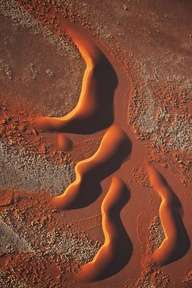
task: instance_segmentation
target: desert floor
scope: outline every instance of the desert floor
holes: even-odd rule
[[[48,0],[42,1],[0,0],[0,288],[12,287],[21,288],[88,287],[99,288],[192,288],[192,253],[191,249],[192,229],[191,213],[192,195],[192,8],[192,1],[167,0],[94,0]]]

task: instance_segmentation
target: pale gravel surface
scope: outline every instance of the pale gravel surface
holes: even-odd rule
[[[18,236],[18,234],[8,225],[0,218],[0,256],[4,255],[5,254],[22,253],[23,252],[33,252],[33,250],[32,248],[24,238]]]
[[[167,121],[169,118],[168,112],[161,108],[154,108],[158,106],[154,98],[153,91],[150,91],[151,95],[148,99],[148,91],[142,94],[146,101],[146,105],[140,113],[135,124],[139,134],[143,134],[144,136],[150,137],[154,144],[158,147],[164,144],[170,150],[178,149],[184,151],[191,151],[192,130],[191,129],[192,126],[188,119],[185,119],[177,113],[167,129]],[[158,59],[156,55],[150,55],[150,58],[143,59],[142,57],[138,58],[138,69],[141,78],[144,77],[146,81],[156,80],[171,81],[180,81],[183,74],[183,70],[182,68],[179,74],[175,73],[175,67],[181,64],[181,69],[184,65],[186,60],[182,57],[178,55],[174,60],[174,64],[171,68],[168,64],[166,72],[162,66],[162,59]],[[98,30],[103,37],[110,40],[112,38],[111,31],[111,27],[107,27],[106,25],[98,24]],[[154,287],[151,283],[150,275],[146,275],[136,287],[148,288]],[[148,18],[151,19],[152,26],[156,24],[156,29],[161,25],[160,20],[152,10]],[[167,50],[161,51],[164,59],[168,62],[175,57],[173,54],[168,48]],[[123,14],[129,13],[131,4],[134,1],[125,1],[127,5],[122,5]],[[114,21],[114,25],[116,28],[116,21],[122,17],[122,13],[118,14],[116,13],[117,17]],[[111,3],[112,9],[119,13],[120,9]],[[140,99],[137,100],[138,106],[142,105]],[[162,236],[160,232],[156,231],[154,227],[154,234],[157,233]],[[71,240],[73,244],[79,243],[74,240]],[[165,138],[170,140],[168,142],[164,142]],[[153,224],[158,226],[158,221]],[[166,19],[170,15],[164,15]],[[118,30],[115,36],[116,38],[118,35]],[[142,18],[142,14],[137,18]],[[126,36],[124,41],[127,42]],[[187,97],[191,97],[189,93]],[[62,250],[63,248],[63,244],[61,244]],[[134,39],[137,39],[136,35]],[[64,244],[66,241],[64,238]],[[160,245],[158,241],[157,245]]]
[[[159,216],[155,216],[152,221],[149,228],[149,235],[150,247],[153,251],[158,248],[159,248],[165,238],[165,237],[161,223]]]
[[[163,146],[170,151],[179,150],[185,153],[192,152],[192,134],[191,115],[181,114],[178,110],[173,112],[174,100],[178,99],[183,106],[187,107],[188,103],[192,100],[191,55],[192,40],[190,15],[181,1],[177,3],[174,10],[170,8],[168,0],[161,6],[160,1],[148,4],[148,1],[115,1],[105,0],[100,5],[100,13],[97,13],[95,2],[87,1],[83,1],[79,4],[86,15],[94,31],[97,31],[97,36],[104,41],[109,49],[118,54],[119,60],[127,65],[128,69],[128,75],[133,83],[136,93],[130,96],[130,100],[128,104],[128,113],[127,122],[134,127],[135,133],[140,139],[148,137],[155,146],[159,147]],[[164,104],[164,94],[171,97],[169,103]],[[106,9],[110,4],[110,15],[107,15]],[[108,21],[113,14],[113,23]],[[160,86],[159,92],[153,87]],[[123,25],[127,22],[129,18],[129,25]],[[178,20],[180,24],[179,30],[177,26]],[[132,106],[132,113],[130,114],[130,106]],[[92,13],[88,13],[91,9]],[[169,115],[173,116],[173,120]],[[90,14],[95,15],[91,17]]]
[[[4,101],[4,94],[7,95],[5,100],[10,101],[14,96],[16,105],[20,103],[19,109],[27,109],[26,104],[32,114],[38,114],[52,116],[62,116],[73,108],[78,99],[83,73],[83,63],[81,58],[77,49],[65,35],[61,36],[57,36],[20,6],[14,0],[8,1],[4,0],[0,0],[0,21],[4,24],[0,28],[0,47],[1,51],[0,62],[0,81],[2,81],[3,90],[1,88],[0,95]],[[15,49],[18,46],[19,53],[15,53]]]
[[[137,89],[132,99],[132,105],[129,110],[134,108],[134,115],[128,118],[135,131],[140,138],[147,139],[151,140],[155,147],[162,147],[167,150],[171,151],[176,150],[183,152],[192,152],[192,120],[191,116],[186,113],[184,114],[173,113],[171,110],[172,106],[168,107],[164,105],[159,100],[157,96],[150,87],[150,85],[146,85],[141,89]]]
[[[189,101],[192,96],[192,80],[183,71],[186,63],[187,66],[188,53],[190,45],[190,35],[184,35],[180,38],[181,44],[178,49],[173,50],[171,45],[167,47],[159,44],[154,50],[149,45],[147,49],[151,49],[151,53],[143,58],[142,52],[139,57],[134,58],[134,53],[130,53],[133,65],[135,70],[147,88],[146,91],[137,91],[143,94],[132,101],[137,101],[135,105],[142,106],[141,100],[145,102],[146,106],[139,111],[134,123],[135,131],[145,137],[150,135],[151,140],[157,147],[163,144],[164,138],[167,134],[171,140],[166,143],[168,149],[172,150],[177,149],[184,151],[191,151],[192,125],[188,120],[184,121],[180,120],[178,114],[175,114],[175,120],[171,124],[171,128],[166,128],[167,123],[165,119],[162,119],[161,111],[156,111],[155,107],[158,107],[158,103],[155,102],[154,91],[150,87],[151,81],[156,82],[165,82],[171,86],[173,85],[182,86]],[[36,33],[41,34],[61,51],[69,52],[72,57],[78,57],[75,52],[74,47],[69,45],[64,38],[57,38],[45,27],[39,23],[27,12],[23,9],[13,0],[10,1],[0,0],[0,10],[3,15],[11,17],[14,22]],[[113,30],[97,15],[100,21],[98,25],[95,29],[100,37],[104,38],[107,42],[111,37],[111,30],[114,31],[114,40],[116,43],[120,35],[118,21],[122,16],[126,18],[134,12],[134,6],[132,1],[127,1],[127,3],[120,2],[119,4],[111,3],[111,8],[115,18]],[[150,33],[142,31],[142,27],[138,27],[138,33],[142,32],[144,41],[149,41],[150,45],[154,42],[159,32],[162,37],[166,37],[165,32],[158,30],[162,21],[167,21],[170,19],[175,22],[176,16],[169,11],[160,18],[154,7],[154,11],[150,11],[151,15],[151,23],[149,29]],[[91,7],[94,14],[94,5],[85,1],[81,1],[78,5],[82,8],[81,13],[87,13],[89,19],[88,11]],[[65,1],[65,7],[72,10],[74,5],[69,1]],[[142,20],[145,16],[145,12],[143,11],[137,16]],[[59,1],[54,1],[55,5],[62,7],[63,2]],[[159,57],[155,54],[158,49]],[[128,33],[132,34],[131,28]],[[125,38],[129,36],[127,34]],[[164,109],[163,107],[158,109]],[[169,117],[169,115],[164,116]]]
[[[72,164],[68,163],[60,164],[60,165],[52,163],[46,159],[46,157],[36,155],[26,151],[24,148],[15,148],[7,145],[0,140],[0,189],[3,190],[13,189],[15,190],[27,192],[35,192],[46,191],[53,195],[57,195],[62,193],[67,186],[73,181],[74,177],[74,172]]]
[[[22,191],[33,191],[31,192],[47,191],[54,195],[62,193],[65,188],[71,183],[74,178],[74,173],[72,164],[57,165],[49,162],[45,157],[35,155],[28,152],[23,148],[20,149],[8,146],[0,140],[0,166],[1,170],[0,179],[0,189],[12,189]],[[70,232],[56,230],[48,232],[46,227],[41,223],[31,223],[30,227],[26,227],[23,217],[18,217],[18,219],[10,219],[6,212],[2,214],[2,221],[0,224],[0,228],[5,230],[1,240],[5,244],[2,239],[7,239],[12,237],[12,242],[18,242],[24,239],[31,248],[35,256],[39,258],[49,255],[60,255],[69,261],[74,260],[81,264],[91,261],[101,245],[99,242],[90,240],[86,235],[76,235]],[[12,19],[14,24],[21,27],[26,28],[36,34],[44,35],[42,36],[56,47],[58,55],[66,55],[79,59],[79,55],[71,44],[64,38],[58,38],[51,32],[20,7],[14,0],[8,1],[0,1],[0,10],[1,14]],[[31,63],[25,72],[25,82],[37,79],[40,72],[36,64]],[[12,80],[11,67],[2,59],[2,73],[7,80]],[[57,89],[62,99],[65,88],[61,80],[57,85]],[[54,78],[54,72],[50,69],[45,72],[50,79]],[[54,106],[48,108],[53,115],[62,113],[62,111],[54,111]],[[19,247],[12,245],[11,251],[17,252]],[[55,98],[56,107],[61,103],[61,99]],[[9,253],[4,244],[1,249],[5,248],[5,253]],[[7,276],[9,281],[15,281]],[[72,98],[72,95],[68,95],[68,99]],[[8,284],[4,287],[9,287],[9,282]],[[6,231],[3,227],[7,227]],[[22,252],[26,252],[24,248]],[[18,287],[21,284],[17,283]]]
[[[44,26],[35,19],[25,10],[20,6],[18,4],[15,0],[10,0],[8,1],[4,0],[0,0],[0,14],[5,15],[3,16],[9,17],[13,20],[15,25],[20,25],[24,28],[26,28],[36,34],[41,34],[47,40],[56,47],[58,53],[62,55],[69,53],[71,57],[74,57],[79,59],[79,56],[74,48],[75,47],[69,44],[71,43],[65,39],[67,38],[62,37],[58,37],[46,27]]]
[[[59,255],[68,261],[73,260],[77,261],[77,263],[82,264],[86,263],[92,260],[97,252],[101,245],[100,241],[93,241],[88,238],[88,236],[83,233],[79,234],[73,233],[69,231],[64,231],[56,229],[48,232],[45,224],[41,222],[35,221],[37,222],[32,221],[30,225],[27,225],[21,215],[16,217],[10,216],[8,209],[3,212],[1,216],[2,222],[2,227],[9,227],[9,231],[5,234],[4,239],[12,232],[12,235],[14,235],[14,241],[19,241],[16,239],[25,239],[26,247],[30,247],[30,249],[34,254],[35,257],[43,257],[47,255]],[[11,247],[17,252],[18,247]],[[27,252],[24,248],[22,252]],[[0,226],[1,228],[1,221]]]
[[[6,272],[0,271],[0,288],[29,288],[29,286],[24,283],[18,282],[18,281],[13,275],[13,273]]]

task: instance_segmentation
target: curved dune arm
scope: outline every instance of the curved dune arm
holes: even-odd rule
[[[77,274],[77,278],[83,281],[89,282],[93,281],[97,281],[103,279],[112,275],[120,270],[128,261],[130,257],[131,253],[131,247],[130,242],[127,235],[123,235],[121,228],[122,228],[122,224],[120,218],[120,211],[127,201],[127,192],[126,186],[122,180],[117,177],[113,177],[111,185],[102,203],[101,209],[102,217],[102,226],[104,237],[104,243],[92,261],[82,266],[81,267],[79,273]],[[120,249],[124,247],[123,251]],[[117,267],[114,269],[115,265]]]
[[[182,220],[180,203],[177,197],[161,174],[153,167],[150,165],[147,166],[150,181],[153,188],[159,195],[161,199],[161,203],[159,211],[159,214],[165,237],[164,241],[162,243],[159,248],[155,250],[152,256],[152,262],[158,265],[164,265],[169,263],[184,256],[189,248],[189,240]]]
[[[70,184],[63,194],[60,195],[53,198],[52,201],[53,206],[57,208],[63,208],[67,209],[71,208],[76,201],[83,193],[90,193],[94,189],[94,185],[98,185],[101,180],[113,172],[111,169],[117,169],[126,158],[128,155],[130,148],[127,136],[124,132],[120,127],[116,125],[112,125],[106,132],[103,137],[100,145],[96,153],[89,158],[85,160],[79,161],[75,167],[76,180],[71,184]]]
[[[113,96],[117,83],[117,77],[111,65],[101,51],[95,44],[91,38],[81,29],[73,24],[69,23],[65,23],[63,26],[63,30],[69,35],[78,49],[86,65],[86,67],[83,78],[80,96],[77,104],[74,109],[63,117],[39,117],[34,120],[34,125],[39,129],[45,131],[54,131],[74,133],[89,133],[106,127],[113,122]]]
[[[66,21],[64,25],[63,30],[70,36],[74,43],[77,47],[78,48],[81,55],[88,67],[93,67],[99,62],[102,57],[104,57],[103,53],[100,50],[95,44],[93,41],[85,31],[79,27],[78,27],[74,24],[70,23]]]

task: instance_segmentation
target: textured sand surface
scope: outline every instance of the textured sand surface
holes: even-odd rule
[[[44,1],[0,0],[0,212],[1,216],[0,227],[0,287],[91,287],[76,277],[83,267],[93,267],[92,276],[88,275],[84,281],[93,281],[92,287],[130,288],[134,287],[171,288],[191,287],[191,255],[190,242],[192,238],[191,213],[192,161],[192,77],[191,55],[192,41],[191,1],[134,1],[130,0],[80,1]],[[114,153],[114,161],[110,161],[110,167],[106,166],[106,155],[110,156],[117,139],[115,134],[107,143],[101,157],[96,158],[111,123],[117,124],[124,131],[129,143],[129,157],[118,160],[123,149],[118,146]],[[124,206],[119,217],[121,205],[102,214],[101,207],[110,194],[111,177],[119,177],[127,187],[130,200]],[[79,198],[73,209],[56,211],[53,200],[71,193],[73,185],[79,177],[78,170],[84,183],[75,188]],[[121,249],[111,249],[109,254],[97,268],[97,260],[109,239],[110,246]],[[74,34],[65,33],[64,22],[74,23]],[[81,111],[79,118],[70,124],[74,112]],[[43,120],[37,128],[32,126],[34,118]],[[99,51],[102,55],[97,62],[92,61]],[[107,77],[109,70],[114,72],[115,78]],[[111,260],[118,259],[119,271]],[[61,125],[57,125],[50,121],[59,119]],[[152,171],[147,170],[146,163],[150,163]],[[124,235],[130,239],[126,241],[118,235]],[[124,262],[124,256],[130,251],[129,257]],[[111,229],[105,229],[106,219]],[[115,234],[117,226],[123,229]],[[102,278],[96,274],[101,269]],[[93,64],[90,70],[89,61]]]

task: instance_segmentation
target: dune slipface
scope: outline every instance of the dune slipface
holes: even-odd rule
[[[155,168],[150,165],[147,165],[148,172],[150,181],[153,188],[159,195],[161,199],[161,203],[159,211],[159,214],[165,237],[164,241],[162,243],[159,248],[155,250],[151,258],[152,263],[159,265],[164,265],[172,262],[180,258],[185,255],[188,250],[190,245],[188,237],[182,219],[181,205],[179,200],[168,184],[164,178]]]
[[[121,179],[117,177],[113,177],[111,185],[102,203],[101,209],[102,217],[102,226],[104,237],[104,243],[92,261],[86,264],[81,267],[79,272],[76,277],[81,280],[86,282],[97,281],[110,276],[114,273],[120,270],[129,260],[130,256],[132,252],[132,247],[129,239],[125,231],[121,222],[120,215],[120,211],[127,201],[128,199],[128,191],[125,184]]]
[[[64,193],[52,199],[52,203],[54,207],[59,208],[63,208],[67,209],[72,208],[76,208],[88,204],[88,202],[92,202],[92,198],[95,198],[94,192],[95,194],[97,192],[93,190],[100,184],[100,181],[109,175],[121,165],[128,155],[130,151],[130,144],[126,134],[124,132],[118,125],[112,125],[106,132],[103,137],[100,145],[96,153],[89,158],[85,160],[79,161],[75,167],[76,180],[64,191]],[[91,200],[88,199],[90,196]],[[81,204],[82,200],[84,203]]]
[[[105,56],[86,33],[81,29],[73,24],[69,23],[65,23],[62,28],[71,38],[79,50],[80,53],[86,64],[86,69],[83,78],[80,96],[77,104],[73,110],[63,117],[40,117],[34,120],[35,126],[44,131],[60,131],[80,134],[87,133],[91,133],[109,126],[113,120],[113,96],[117,83],[117,76],[111,65]]]
[[[191,56],[191,7],[190,1],[109,1],[71,1],[37,1],[5,0],[0,2],[0,77],[2,106],[0,110],[1,165],[4,172],[0,178],[1,186],[20,191],[11,200],[6,190],[2,218],[8,226],[11,222],[22,241],[17,243],[18,236],[13,246],[23,244],[23,237],[37,251],[37,258],[24,255],[4,255],[0,262],[0,276],[3,268],[20,281],[24,281],[29,287],[91,287],[90,282],[99,281],[92,286],[103,288],[153,287],[161,288],[190,286],[191,280],[190,262],[191,256],[189,249],[192,230],[190,218],[191,212],[191,126],[191,95],[192,85],[190,60]],[[55,213],[57,209],[77,209],[87,206],[97,199],[109,181],[101,182],[108,176],[112,176],[112,182],[101,206],[101,216],[96,203],[82,210],[74,210],[67,213]],[[162,175],[152,166],[145,167],[145,161],[155,163],[160,167],[167,167],[170,172],[170,178],[181,192],[179,199]],[[82,64],[71,42],[75,44],[86,66],[83,76],[80,96],[76,103],[76,93],[81,83]],[[147,171],[153,189],[160,195],[160,207],[156,207],[156,193],[148,193]],[[28,121],[34,117],[33,110],[37,116],[51,115],[63,117],[40,117],[32,121],[38,129],[33,128]],[[128,163],[123,164],[131,150],[132,146],[127,135],[129,135],[133,144],[133,152]],[[128,206],[124,207],[129,198],[129,191],[125,183],[130,183],[132,198]],[[103,245],[101,243],[99,222],[102,215]],[[4,98],[9,98],[7,105],[13,106],[13,112],[4,105]],[[39,191],[34,195],[24,196],[22,189],[29,192]],[[55,132],[56,140],[48,133],[42,135],[38,130],[45,132]],[[74,176],[72,169],[71,159],[77,162]],[[71,271],[76,277],[77,283],[71,283]],[[9,281],[2,282],[0,277],[0,287],[6,287]],[[27,149],[32,152],[36,145],[35,154],[26,154]],[[142,256],[147,260],[144,265],[140,265]],[[124,206],[122,221],[119,213]],[[61,48],[63,58],[57,57]],[[101,140],[101,133],[94,133],[105,129]],[[188,277],[181,283],[184,273]],[[8,246],[2,253],[11,251]],[[74,136],[66,133],[84,134]],[[64,190],[63,194],[57,197],[58,193]],[[66,33],[72,41],[65,38]],[[42,38],[47,39],[49,43],[44,42]],[[182,207],[185,212],[185,219],[183,215]],[[22,114],[26,107],[27,113]],[[51,208],[50,200],[55,209]],[[54,141],[55,147],[49,140]],[[26,97],[23,101],[22,94]],[[26,115],[27,125],[24,119]],[[165,267],[159,267],[171,263]],[[18,144],[19,150],[15,149]]]

